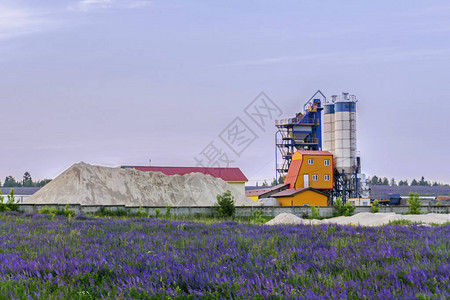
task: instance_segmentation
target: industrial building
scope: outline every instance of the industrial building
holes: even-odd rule
[[[309,188],[298,188],[296,189],[288,189],[272,195],[272,197],[277,199],[281,206],[328,206],[328,195],[325,193],[315,189]]]
[[[260,199],[268,198],[272,196],[272,195],[287,189],[289,188],[289,184],[280,184],[275,186],[266,188],[251,190],[245,191],[245,196],[251,199],[255,202],[256,202]]]
[[[282,156],[282,163],[277,166],[277,171],[281,177],[285,177],[289,169],[292,157],[297,150],[321,150],[322,144],[322,112],[323,108],[322,103],[326,98],[319,89],[303,106],[303,111],[296,114],[295,118],[289,118],[275,121],[275,124],[278,130],[277,131],[281,137],[276,138],[276,144]]]
[[[245,183],[249,181],[247,178],[239,168],[208,167],[188,167],[146,166],[121,166],[121,168],[129,168],[141,171],[148,172],[160,172],[166,175],[183,175],[191,173],[200,173],[213,176],[213,177],[220,178],[228,183],[237,191],[243,195],[245,194]]]
[[[285,184],[289,185],[286,190],[271,195],[279,200],[281,205],[317,205],[321,206],[331,204],[338,198],[360,204],[368,205],[369,189],[365,182],[365,175],[361,173],[361,161],[357,151],[356,136],[356,96],[345,93],[341,95],[333,95],[329,101],[319,89],[303,106],[303,111],[296,113],[296,117],[276,121],[277,132],[282,138],[276,138],[276,145],[281,156],[281,164],[278,164],[278,155],[276,156],[277,174],[283,178]],[[308,201],[304,199],[316,199],[313,201]],[[324,202],[324,197],[330,200]]]
[[[293,154],[289,170],[284,182],[289,185],[290,189],[306,188],[323,189],[333,189],[333,155],[327,151],[300,150]]]

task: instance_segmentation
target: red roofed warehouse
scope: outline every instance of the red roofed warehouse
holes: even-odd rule
[[[201,167],[175,167],[153,166],[122,166],[122,168],[130,168],[141,171],[148,172],[160,172],[166,175],[183,175],[191,173],[200,173],[210,175],[214,177],[222,179],[234,187],[238,191],[245,195],[245,183],[249,181],[239,168]]]

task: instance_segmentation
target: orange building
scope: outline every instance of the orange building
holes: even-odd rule
[[[302,206],[306,205],[311,206],[327,206],[328,202],[328,196],[320,191],[309,188],[300,188],[298,189],[290,189],[282,191],[272,195],[275,198],[279,201],[281,206]]]
[[[304,188],[323,189],[333,189],[333,156],[330,152],[326,151],[300,150],[293,154],[291,163],[284,183],[289,184],[289,189],[300,189]]]

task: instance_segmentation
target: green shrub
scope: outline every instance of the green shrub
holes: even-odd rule
[[[69,204],[66,204],[64,208],[62,210],[52,206],[52,207],[45,206],[40,209],[39,208],[39,213],[42,214],[49,214],[54,216],[56,215],[65,216],[70,218],[70,217],[74,216],[74,211],[69,209]]]
[[[2,202],[4,201],[4,197],[1,190],[0,191],[0,212],[2,212],[6,211],[6,205]]]
[[[411,193],[413,192],[409,193],[409,197],[408,201],[409,207],[408,214],[420,214],[421,212],[421,211],[420,207],[422,203],[419,198],[419,194],[417,193]]]
[[[422,224],[422,222],[415,222],[410,220],[404,219],[400,219],[396,220],[393,220],[389,221],[388,225],[412,225],[416,224],[417,225]]]
[[[314,219],[319,219],[320,217],[320,208],[315,206],[312,206],[311,208],[312,214],[311,212],[311,217]]]
[[[442,205],[439,201],[438,203],[437,201],[436,206],[442,206]]]
[[[139,207],[139,208],[135,215],[137,216],[135,217],[144,218],[149,218],[149,214],[145,211],[144,211],[142,207]]]
[[[355,208],[356,207],[352,206],[349,202],[347,202],[343,205],[340,197],[337,197],[336,201],[334,205],[334,210],[333,215],[336,216],[352,216],[354,212]]]
[[[230,190],[225,191],[222,195],[217,195],[217,201],[214,206],[215,210],[216,211],[219,218],[221,218],[234,217],[235,211],[236,210],[235,205],[234,198],[231,194]]]
[[[56,215],[58,213],[58,209],[55,207],[49,207],[45,206],[38,210],[39,214],[47,214]]]
[[[130,213],[129,209],[124,209],[110,210],[104,207],[101,207],[94,215],[102,217],[125,217],[129,215]]]
[[[380,205],[378,200],[375,200],[373,204],[372,206],[371,204],[371,209],[372,213],[378,213],[380,208]]]
[[[6,203],[3,203],[4,199],[4,197],[2,194],[1,189],[0,192],[0,212],[13,211],[19,211],[19,206],[18,201],[15,200],[15,194],[14,189],[11,189],[8,195],[7,196],[8,199]]]
[[[156,208],[155,211],[156,218],[159,218],[161,211],[159,208]]]
[[[130,210],[128,209],[124,209],[120,208],[120,209],[115,210],[117,211],[112,211],[112,216],[125,217],[129,215],[130,214]]]
[[[262,217],[262,212],[261,210],[257,210],[253,212],[253,222],[259,224],[265,223],[265,220],[263,216]]]
[[[69,209],[69,204],[66,204],[63,210],[58,210],[56,213],[56,215],[60,215],[68,217],[70,217],[74,216],[74,211]]]
[[[170,205],[166,205],[166,218],[169,218],[167,219],[171,218],[171,207]]]

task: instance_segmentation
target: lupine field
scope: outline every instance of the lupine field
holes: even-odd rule
[[[154,218],[130,219],[111,219],[80,216],[73,218],[8,213],[0,214],[0,299],[7,299],[222,299],[450,299],[450,226],[431,227],[417,226],[388,226],[373,228],[328,225],[314,226],[261,226],[227,221],[211,225],[163,220]]]

